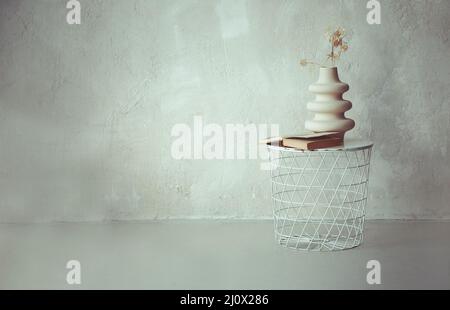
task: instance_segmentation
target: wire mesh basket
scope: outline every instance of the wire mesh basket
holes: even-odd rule
[[[363,240],[364,219],[367,196],[370,161],[372,143],[358,140],[346,141],[342,147],[310,151],[306,151],[283,147],[275,143],[268,144],[271,167],[271,177],[275,238],[280,245],[291,248],[313,251],[330,251],[348,249],[358,246]]]

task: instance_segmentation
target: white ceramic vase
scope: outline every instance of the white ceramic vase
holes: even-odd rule
[[[309,86],[309,91],[315,94],[315,100],[307,104],[307,109],[315,114],[312,120],[306,120],[305,125],[305,129],[315,132],[337,131],[343,137],[347,131],[351,130],[355,125],[354,121],[345,117],[345,112],[351,109],[352,105],[351,101],[343,100],[342,94],[349,90],[349,85],[340,81],[336,67],[329,68],[325,67],[320,67],[319,78],[317,82]]]

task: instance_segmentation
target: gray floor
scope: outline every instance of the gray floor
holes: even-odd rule
[[[376,221],[367,223],[365,243],[356,249],[330,253],[305,253],[279,247],[273,240],[272,222],[266,221],[252,222],[246,221],[169,221],[162,222],[95,224],[0,224],[0,289],[223,289],[415,289],[450,288],[450,222],[430,222]],[[66,284],[66,262],[73,259],[80,260],[82,285],[76,286]],[[367,285],[367,261],[377,259],[381,265],[381,285]]]

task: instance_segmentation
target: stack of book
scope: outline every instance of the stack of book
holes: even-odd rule
[[[313,132],[309,133],[305,133],[303,134],[290,136],[269,138],[262,141],[264,143],[277,143],[282,146],[287,147],[304,150],[311,150],[327,148],[339,146],[343,144],[343,140],[342,133],[338,132],[324,132],[316,133]]]

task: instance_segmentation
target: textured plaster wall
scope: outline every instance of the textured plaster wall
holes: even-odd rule
[[[66,23],[66,0],[0,0],[0,222],[194,218],[262,218],[271,216],[268,173],[260,170],[258,160],[175,160],[170,156],[172,126],[178,122],[192,125],[194,115],[201,115],[206,123],[280,124],[281,133],[300,131],[307,116],[305,103],[313,97],[306,89],[316,78],[317,70],[301,69],[298,64],[301,57],[318,57],[326,52],[323,33],[327,26],[338,24],[352,30],[350,49],[339,64],[341,79],[349,83],[352,89],[345,95],[355,107],[347,114],[358,122],[350,136],[370,137],[375,143],[367,214],[371,218],[450,218],[450,140],[450,68],[449,57],[450,1],[381,1],[382,15],[381,25],[367,25],[365,0],[291,0],[251,0],[95,1],[81,0],[82,24],[71,26]]]

